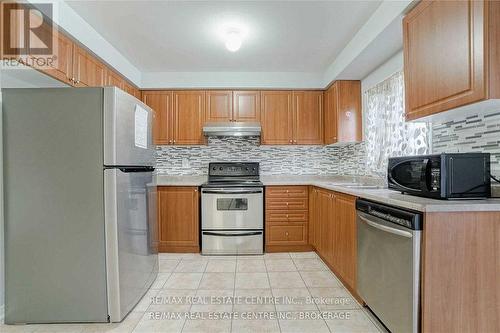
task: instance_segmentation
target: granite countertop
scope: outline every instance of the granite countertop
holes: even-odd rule
[[[472,211],[500,211],[500,198],[496,198],[476,200],[438,200],[406,195],[400,193],[386,188],[370,189],[349,188],[344,186],[331,183],[360,183],[374,185],[383,185],[383,180],[371,177],[353,176],[324,176],[280,175],[276,176],[268,175],[264,175],[260,177],[264,185],[311,185],[335,191],[386,204],[418,211],[423,212],[449,212]],[[158,186],[199,186],[207,181],[207,176],[176,176],[156,175],[154,184]]]

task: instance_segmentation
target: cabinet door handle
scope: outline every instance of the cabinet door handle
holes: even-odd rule
[[[293,140],[289,140],[289,143],[293,143]]]
[[[297,140],[294,140],[294,143],[297,143]]]

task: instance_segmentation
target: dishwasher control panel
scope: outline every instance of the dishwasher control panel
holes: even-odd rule
[[[356,200],[356,208],[357,210],[392,223],[414,230],[422,230],[422,213],[397,207],[390,206],[379,203],[361,199]]]

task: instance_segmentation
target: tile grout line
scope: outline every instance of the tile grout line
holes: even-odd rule
[[[197,286],[197,287],[194,292],[195,292],[195,297],[198,292],[199,288],[200,285],[204,275],[207,267],[208,266],[208,262],[207,260],[207,265],[205,267],[199,282]],[[180,333],[182,333],[185,327],[188,320],[189,319],[185,319],[182,327],[180,331]],[[188,312],[190,314],[191,314],[191,310],[193,305],[191,301],[191,303]]]
[[[276,319],[280,333],[283,333],[278,316],[278,311],[276,305],[276,303],[274,297],[275,297],[272,286],[271,285],[269,274],[269,272],[267,268],[267,264],[265,262],[265,258],[264,261],[264,265],[266,269],[266,273],[268,280],[269,286],[271,293],[271,295],[273,298],[274,307],[275,313],[277,317]]]
[[[234,309],[234,304],[236,285],[236,274],[238,262],[237,261],[237,257],[235,260],[234,281],[233,284],[233,299],[231,311],[231,317],[230,328],[230,332],[232,333],[233,329],[233,325],[234,317],[233,319]]]
[[[332,333],[332,332],[328,324],[324,318],[322,318],[323,321],[327,328],[330,333]],[[313,297],[312,293],[310,289],[311,287],[307,286],[307,285],[304,280],[304,283],[309,292],[311,296],[312,297]],[[319,312],[322,313],[322,311],[319,307],[319,305],[315,303],[315,305]],[[303,278],[299,270],[299,275],[301,276],[302,280]],[[318,259],[317,253],[316,255],[316,259]],[[321,262],[324,266],[324,264],[321,259]],[[295,265],[295,262],[294,263]]]

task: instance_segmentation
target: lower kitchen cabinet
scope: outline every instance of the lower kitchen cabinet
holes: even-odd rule
[[[356,251],[357,245],[356,224],[355,197],[319,188],[313,187],[310,191],[310,222],[309,229],[310,233],[309,240],[310,244],[315,248],[317,252],[328,265],[343,282],[354,292],[356,285]]]
[[[308,191],[308,186],[266,186],[265,241],[265,248],[267,252],[296,251],[308,251],[312,249],[308,237],[309,228],[308,223],[309,206]]]
[[[334,245],[334,230],[336,222],[335,209],[335,202],[336,198],[334,192],[328,191],[329,190],[318,189],[316,210],[317,208],[318,229],[319,233],[318,238],[319,253],[329,265],[333,265],[334,263],[333,249]]]
[[[352,196],[336,193],[335,196],[335,210],[336,214],[333,231],[333,265],[336,272],[354,291],[356,287],[357,248],[356,219],[356,198]]]
[[[157,204],[158,234],[159,252],[199,252],[199,192],[197,187],[178,187],[160,186],[157,192],[158,200]]]

